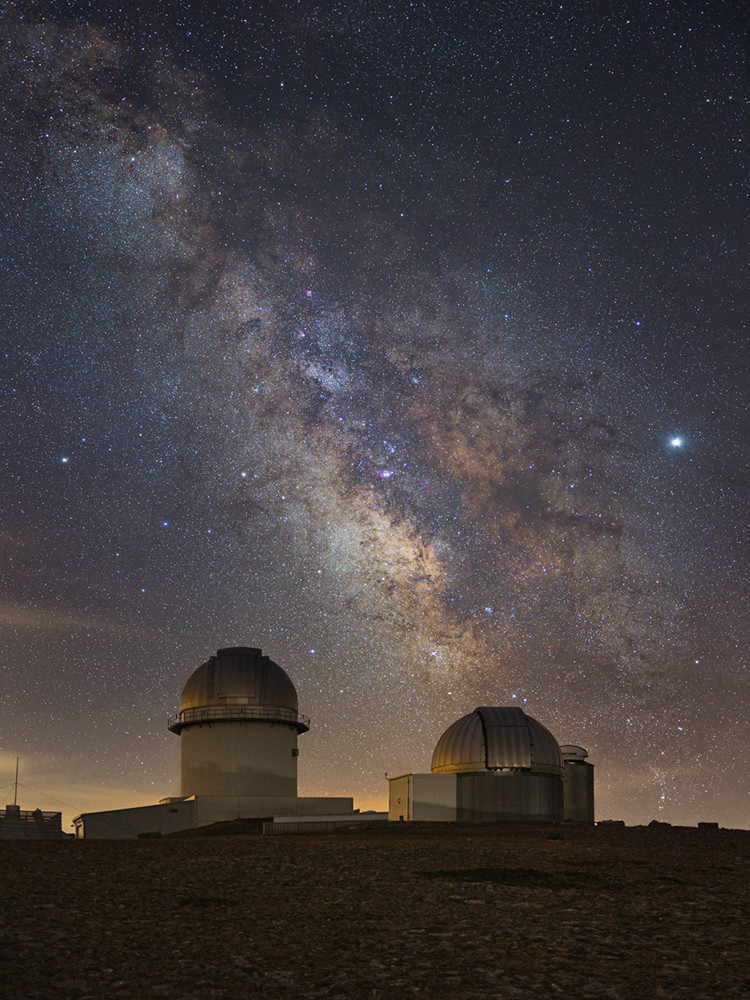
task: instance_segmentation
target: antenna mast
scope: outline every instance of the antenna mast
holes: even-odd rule
[[[13,804],[17,805],[18,779],[19,761],[19,757],[17,757],[16,760],[15,778],[14,791],[14,800]]]

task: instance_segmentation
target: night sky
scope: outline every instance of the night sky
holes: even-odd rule
[[[1,3],[0,284],[0,470],[0,785],[10,784],[20,755],[21,807],[78,811],[151,802],[178,790],[179,739],[165,729],[187,676],[219,646],[258,645],[290,673],[313,728],[300,739],[300,794],[352,794],[362,809],[384,804],[387,772],[425,771],[442,730],[478,705],[520,705],[564,742],[584,745],[597,769],[597,817],[750,827],[750,621],[748,261],[750,202],[747,8],[738,3],[320,2],[206,3]]]

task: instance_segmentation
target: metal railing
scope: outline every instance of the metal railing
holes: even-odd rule
[[[4,810],[0,810],[0,839],[61,839],[62,835],[61,820],[61,813],[38,810],[21,810],[16,807],[10,806]]]
[[[288,723],[296,726],[301,733],[310,729],[310,718],[292,709],[241,705],[227,705],[225,706],[209,706],[184,709],[176,716],[168,716],[168,730],[179,733],[186,725],[227,721],[264,721]]]

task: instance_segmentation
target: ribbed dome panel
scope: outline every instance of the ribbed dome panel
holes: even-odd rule
[[[482,770],[485,766],[484,734],[482,730],[481,721],[475,713],[471,713],[456,721],[443,733],[434,751],[431,768],[433,772],[451,773],[461,771]]]
[[[562,759],[559,747],[552,733],[518,707],[510,706],[506,707],[484,706],[454,722],[439,738],[432,759],[432,771],[436,773],[475,773],[484,771],[527,770],[539,773],[562,774]]]

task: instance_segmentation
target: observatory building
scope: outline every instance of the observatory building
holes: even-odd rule
[[[517,707],[481,707],[457,720],[440,737],[433,753],[430,773],[400,775],[389,780],[389,819],[397,821],[519,821],[559,822],[563,819],[586,823],[594,823],[593,769],[583,748],[570,745],[560,747],[555,738],[543,725]]]
[[[220,649],[192,672],[183,688],[177,714],[168,720],[168,729],[180,738],[181,794],[139,807],[81,814],[73,820],[77,837],[119,839],[168,834],[242,819],[271,821],[279,829],[326,828],[353,822],[385,820],[385,814],[355,814],[351,797],[298,797],[297,790],[298,738],[310,730],[310,720],[300,713],[296,688],[287,673],[257,647],[240,646]],[[405,774],[389,779],[389,819],[395,821],[485,821],[594,822],[593,768],[583,747],[559,744],[550,731],[518,707],[480,707],[451,724],[439,738],[432,757],[431,772]]]
[[[194,671],[183,688],[178,717],[169,720],[168,729],[180,736],[181,764],[181,797],[197,795],[297,797],[297,735],[308,731],[310,720],[299,713],[295,687],[285,671],[255,647],[235,647],[220,650]]]
[[[298,797],[297,790],[298,735],[309,730],[311,721],[299,712],[296,688],[284,670],[256,647],[222,648],[194,671],[183,688],[178,715],[168,720],[168,729],[179,736],[181,755],[181,795],[162,799],[158,804],[78,815],[74,820],[77,837],[116,839],[163,834],[240,819],[353,816],[354,811],[351,797]]]

